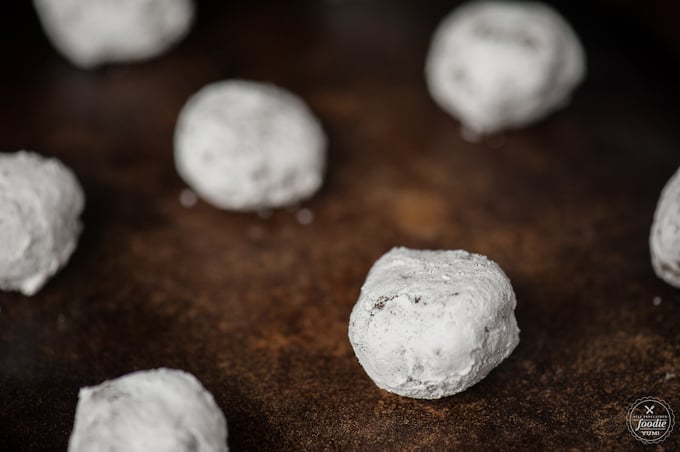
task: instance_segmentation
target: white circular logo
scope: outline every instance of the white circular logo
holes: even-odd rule
[[[638,440],[646,444],[657,444],[667,439],[670,435],[675,423],[675,419],[674,414],[669,404],[660,399],[651,397],[645,397],[635,401],[629,408],[627,416],[627,427],[631,434]]]

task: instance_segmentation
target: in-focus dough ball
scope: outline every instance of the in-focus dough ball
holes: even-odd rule
[[[179,116],[175,137],[175,159],[177,170],[187,184],[203,198],[219,208],[234,210],[255,210],[289,205],[310,197],[321,187],[325,167],[326,137],[318,120],[301,99],[289,92],[273,85],[241,80],[228,80],[207,85],[189,100]]]
[[[66,263],[76,247],[81,228],[79,217],[84,205],[84,194],[74,174],[56,159],[48,159],[31,152],[21,151],[14,153],[0,153],[0,289],[20,291],[27,296],[33,295]]]
[[[194,376],[182,371],[162,368],[154,370],[135,372],[93,387],[81,388],[76,413],[74,429],[69,442],[69,452],[87,452],[98,451],[123,452],[227,452],[227,426],[224,416],[211,395]]]
[[[431,95],[443,109],[460,120],[471,135],[488,134],[505,129],[521,127],[537,120],[568,103],[571,93],[584,77],[585,65],[583,50],[573,30],[553,9],[541,3],[525,2],[481,1],[462,5],[442,21],[434,35],[426,65],[426,77]]]
[[[509,279],[495,263],[483,256],[462,251],[431,251],[394,248],[378,260],[371,269],[351,314],[349,328],[349,338],[359,361],[368,375],[380,388],[404,396],[423,399],[435,399],[456,394],[477,383],[510,354],[519,342],[519,331],[514,314],[516,299]]]
[[[654,270],[658,277],[675,287],[680,288],[680,168],[668,182],[661,193],[656,209],[649,239],[651,259]]]
[[[91,68],[102,64],[132,62],[148,59],[163,53],[183,38],[188,32],[193,21],[194,13],[193,0],[34,0],[35,6],[47,35],[58,50],[76,65],[85,68]]]

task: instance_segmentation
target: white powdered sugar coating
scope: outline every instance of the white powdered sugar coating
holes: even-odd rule
[[[489,134],[506,129],[517,128],[536,121],[568,103],[572,91],[583,79],[585,72],[584,52],[575,33],[556,11],[543,3],[531,2],[478,1],[461,6],[442,21],[434,35],[426,65],[426,77],[431,95],[444,110],[461,121],[469,134]]]
[[[211,395],[194,376],[182,371],[162,368],[154,370],[135,372],[93,387],[85,387],[80,390],[74,428],[69,443],[68,452],[108,451],[113,452],[227,452],[227,426],[224,416]]]
[[[649,240],[651,259],[654,270],[657,276],[676,288],[680,288],[680,169],[678,169],[665,186],[661,193],[655,212]]]
[[[479,382],[514,350],[519,341],[519,331],[514,314],[516,299],[509,279],[495,263],[483,256],[462,251],[434,251],[394,248],[379,259],[370,270],[358,301],[352,310],[349,327],[349,338],[359,361],[368,375],[380,388],[404,396],[423,399],[435,399],[456,394]]]
[[[48,159],[32,152],[21,151],[14,153],[0,153],[0,289],[20,291],[27,296],[33,295],[66,263],[76,247],[81,227],[79,217],[84,205],[84,194],[73,173],[56,159]]]
[[[180,40],[187,34],[193,21],[195,8],[192,0],[33,0],[46,33],[55,47],[75,65],[85,68],[91,68],[102,64],[132,62],[148,59],[163,53]]]
[[[189,100],[179,116],[175,136],[175,163],[180,175],[200,196],[217,207],[233,210],[258,210],[289,205],[312,196],[322,184],[326,153],[326,137],[319,122],[303,101],[291,93],[274,85],[240,80],[228,80],[207,85]]]

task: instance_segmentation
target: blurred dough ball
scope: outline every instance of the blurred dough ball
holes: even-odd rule
[[[193,0],[34,0],[34,4],[47,34],[55,47],[75,65],[85,68],[91,68],[102,64],[132,62],[148,59],[163,53],[183,38],[188,32],[193,21],[194,13]]]
[[[680,168],[667,183],[661,193],[655,212],[649,239],[650,251],[653,268],[657,276],[676,288],[680,288]]]
[[[326,137],[318,120],[301,99],[289,92],[273,85],[241,80],[227,80],[208,85],[192,97],[184,107],[179,117],[175,135],[175,159],[177,170],[186,183],[203,198],[219,208],[234,210],[256,210],[293,204],[314,194],[322,184],[326,153]]]
[[[154,370],[135,372],[93,387],[80,388],[74,428],[69,441],[69,452],[109,451],[114,452],[227,452],[227,425],[223,414],[211,395],[193,375],[182,371],[162,368]]]
[[[426,77],[431,95],[444,110],[460,120],[471,135],[490,134],[501,130],[521,127],[538,120],[568,103],[573,90],[583,79],[585,72],[585,60],[583,50],[575,33],[556,11],[544,4],[533,2],[480,1],[467,4],[457,9],[442,21],[434,35],[426,65]]]
[[[79,217],[84,205],[84,194],[73,173],[56,159],[48,159],[32,152],[21,151],[14,153],[0,153],[0,289],[21,291],[25,296],[33,295],[66,263],[76,247],[81,228]]]

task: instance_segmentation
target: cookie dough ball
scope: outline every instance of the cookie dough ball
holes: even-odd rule
[[[85,68],[91,68],[102,64],[132,62],[151,58],[164,52],[183,38],[189,30],[194,16],[194,7],[193,0],[33,0],[46,33],[55,47],[75,65]]]
[[[112,452],[226,452],[227,428],[224,416],[211,395],[194,376],[183,371],[163,369],[135,372],[93,387],[87,387],[80,390],[74,428],[69,443],[69,452],[107,451]]]
[[[483,256],[462,251],[430,251],[394,248],[378,260],[371,269],[350,318],[349,338],[358,359],[369,377],[381,388],[399,395],[422,399],[435,399],[459,393],[480,381],[513,351],[519,341],[519,331],[514,314],[516,298],[509,280],[499,266]]]
[[[190,99],[179,116],[175,137],[175,159],[177,170],[186,183],[203,198],[218,207],[233,210],[256,210],[293,204],[314,194],[322,184],[326,150],[326,137],[319,122],[301,99],[291,93],[273,85],[240,80],[229,80],[208,85]]]
[[[657,276],[676,288],[680,288],[680,168],[668,182],[661,193],[656,209],[649,239],[652,264]]]
[[[444,110],[460,120],[471,135],[490,134],[504,129],[517,128],[538,120],[567,103],[573,90],[584,78],[585,66],[583,50],[573,30],[552,8],[540,3],[524,2],[479,1],[462,6],[444,19],[434,35],[426,65],[426,77],[431,95]]]
[[[14,153],[0,153],[0,289],[20,291],[27,296],[33,295],[66,263],[76,247],[81,228],[79,219],[84,203],[84,194],[73,173],[56,159],[48,159],[31,152],[22,151]]]

